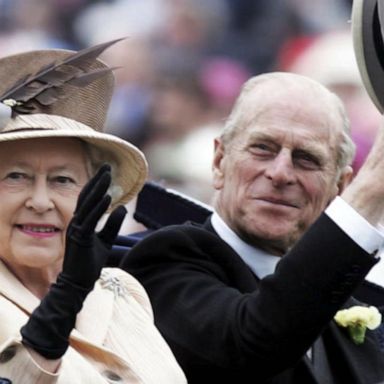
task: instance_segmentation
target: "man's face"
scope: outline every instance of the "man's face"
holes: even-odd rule
[[[308,99],[299,95],[287,97],[288,94],[277,99],[267,95],[262,99],[255,97],[249,102],[247,108],[257,105],[263,104],[255,119],[248,122],[225,147],[221,141],[216,142],[214,165],[214,187],[219,191],[216,209],[231,228],[246,241],[263,247],[275,253],[284,253],[302,234],[319,215],[330,200],[338,194],[338,181],[336,161],[337,143],[341,133],[340,121],[329,113],[319,100]]]

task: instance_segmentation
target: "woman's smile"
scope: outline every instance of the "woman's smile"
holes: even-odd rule
[[[60,229],[53,225],[47,224],[37,224],[32,223],[28,224],[20,224],[16,225],[16,228],[22,233],[28,236],[30,236],[36,238],[50,238],[55,236],[59,234],[60,230]]]

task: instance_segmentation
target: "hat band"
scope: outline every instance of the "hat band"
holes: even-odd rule
[[[5,131],[1,131],[0,134],[7,134],[11,132],[20,132],[37,131],[41,130],[45,131],[50,130],[54,130],[56,129],[48,128],[20,128],[18,129],[14,129]]]
[[[72,119],[56,115],[40,114],[32,114],[30,115],[17,115],[15,118],[11,118],[0,133],[2,134],[20,131],[43,130],[72,130],[76,131],[83,130],[94,132],[96,131],[88,126]]]

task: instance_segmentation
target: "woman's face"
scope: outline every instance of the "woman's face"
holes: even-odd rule
[[[0,143],[0,257],[18,277],[29,270],[46,269],[56,273],[61,269],[65,246],[65,233],[75,208],[79,192],[87,181],[89,177],[87,170],[85,151],[80,141],[72,138],[42,138]]]

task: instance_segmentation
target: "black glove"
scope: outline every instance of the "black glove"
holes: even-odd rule
[[[49,291],[32,314],[26,325],[21,328],[22,342],[36,351],[43,356],[49,359],[58,359],[63,355],[68,347],[68,341],[70,333],[75,325],[76,317],[81,308],[86,297],[93,288],[95,282],[99,277],[102,268],[105,264],[110,250],[114,242],[126,214],[126,209],[122,206],[117,207],[110,215],[102,230],[95,234],[95,228],[99,220],[109,207],[112,198],[106,194],[111,182],[111,170],[109,165],[103,165],[92,179],[88,182],[80,193],[74,215],[68,227],[66,237],[66,247],[62,271],[58,276],[56,282],[52,284]]]

